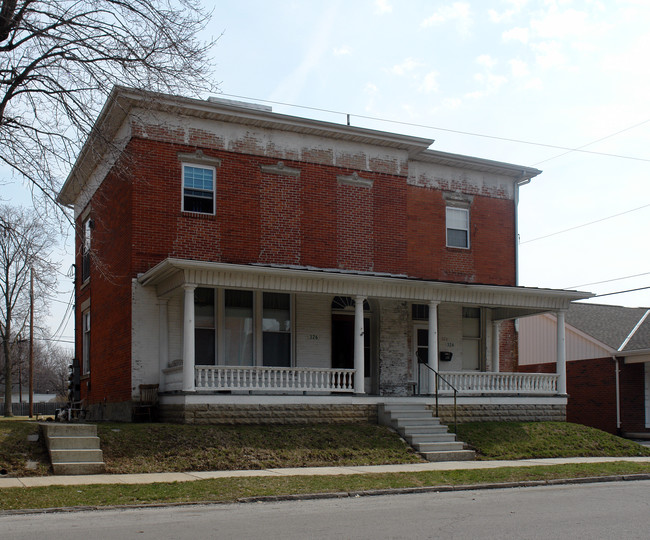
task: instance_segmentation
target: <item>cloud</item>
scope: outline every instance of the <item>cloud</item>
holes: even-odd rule
[[[431,71],[425,75],[418,89],[419,91],[427,93],[434,92],[439,90],[439,85],[437,79],[439,73],[435,71]]]
[[[406,74],[423,65],[422,63],[413,59],[409,57],[404,60],[401,64],[394,65],[390,70],[393,74],[398,76],[402,76]]]
[[[567,65],[567,59],[562,49],[560,42],[556,41],[549,41],[531,45],[532,48],[536,55],[536,62],[543,68],[548,69]]]
[[[311,40],[306,46],[300,64],[293,68],[289,74],[283,78],[270,95],[269,99],[278,101],[295,102],[305,86],[311,74],[318,69],[322,60],[328,53],[331,46],[329,42],[333,29],[338,22],[339,3],[327,4],[326,9],[320,18],[319,23],[311,35]]]
[[[511,9],[507,9],[502,12],[498,12],[493,9],[488,10],[488,16],[491,22],[498,23],[505,22],[509,22],[516,15],[521,12],[522,8],[526,5],[528,0],[508,0],[511,5]]]
[[[517,59],[511,59],[509,63],[511,70],[512,75],[516,78],[520,78],[528,76],[530,73],[527,63],[521,60]]]
[[[352,54],[350,48],[346,46],[343,46],[338,48],[334,48],[332,52],[336,56],[340,56]]]
[[[391,4],[390,6],[388,0],[375,0],[375,5],[376,7],[375,12],[381,15],[389,13],[391,13],[393,9]]]
[[[476,61],[478,64],[483,66],[489,69],[491,69],[497,65],[498,61],[490,56],[491,55],[484,54],[477,57]]]
[[[363,92],[368,98],[365,109],[368,112],[373,110],[377,98],[380,94],[379,88],[372,82],[368,82],[364,87]]]
[[[429,17],[422,21],[421,26],[425,28],[450,22],[456,22],[458,31],[464,35],[469,34],[469,29],[472,23],[470,3],[464,2],[455,2],[450,5],[440,7]]]
[[[514,41],[518,41],[525,44],[529,41],[529,28],[516,27],[506,31],[502,32],[502,40],[505,42]]]
[[[549,10],[541,17],[531,20],[531,28],[537,36],[543,39],[563,39],[567,38],[583,41],[586,39],[591,40],[596,39],[606,32],[610,26],[607,22],[597,22],[593,20],[594,16],[592,11],[581,11],[574,9],[568,9],[560,12],[554,3]]]

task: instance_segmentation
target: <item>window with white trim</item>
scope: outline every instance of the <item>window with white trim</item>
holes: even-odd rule
[[[81,248],[82,256],[82,262],[81,266],[82,270],[82,283],[89,279],[90,275],[91,242],[93,223],[89,217],[86,217],[82,223],[82,244]]]
[[[183,172],[183,196],[182,209],[186,212],[193,212],[213,215],[215,211],[215,168],[191,164],[183,164],[182,168]]]
[[[469,248],[469,210],[464,208],[450,207],[446,207],[446,232],[447,246],[457,248]]]
[[[90,336],[91,338],[90,329],[90,310],[82,312],[82,366],[81,375],[90,373]]]

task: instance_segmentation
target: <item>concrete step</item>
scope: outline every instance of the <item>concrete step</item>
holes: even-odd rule
[[[101,474],[105,472],[105,465],[103,461],[101,462],[85,462],[77,463],[73,462],[61,463],[54,463],[52,464],[54,475],[82,475]]]
[[[40,425],[47,445],[54,474],[61,475],[73,475],[96,474],[104,472],[103,452],[100,448],[100,441],[97,435],[97,426],[92,424],[81,424],[41,423]]]
[[[74,437],[70,436],[64,437],[57,437],[49,437],[49,447],[51,450],[72,449],[100,449],[100,441],[99,437],[88,436]]]
[[[454,461],[467,461],[475,459],[475,452],[471,450],[457,450],[455,451],[445,451],[423,452],[421,453],[426,460],[431,462]]]
[[[406,435],[417,434],[431,434],[435,435],[440,434],[447,434],[448,432],[446,426],[438,425],[409,425],[405,426],[399,426],[401,432]]]
[[[441,425],[440,420],[437,418],[425,414],[417,415],[413,413],[408,415],[395,415],[391,414],[390,416],[393,421],[399,421],[402,425],[417,423],[431,423]]]
[[[456,440],[455,435],[446,433],[439,434],[402,434],[405,439],[411,444],[419,443],[442,442],[455,442]]]
[[[451,441],[447,442],[434,442],[416,443],[412,445],[417,451],[421,453],[439,451],[455,451],[464,449],[464,443],[457,441]]]
[[[45,422],[40,424],[44,434],[47,437],[87,436],[97,436],[97,426],[92,424],[69,424]]]
[[[50,449],[50,456],[52,464],[69,463],[99,462],[103,462],[103,452],[99,449],[58,449],[60,450]]]

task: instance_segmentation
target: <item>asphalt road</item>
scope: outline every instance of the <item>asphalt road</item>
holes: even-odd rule
[[[105,539],[246,538],[281,539],[285,540],[315,538],[340,539],[372,538],[517,539],[650,539],[650,481],[635,481],[456,492],[398,495],[289,502],[193,506],[84,512],[0,516],[0,537],[4,540],[31,539],[101,540]]]

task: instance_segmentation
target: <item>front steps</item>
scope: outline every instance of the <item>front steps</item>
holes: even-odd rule
[[[97,435],[97,426],[90,424],[76,424],[42,423],[41,427],[49,452],[54,474],[59,475],[75,475],[98,474],[103,473],[105,469],[102,450],[100,448],[100,441]]]
[[[432,416],[431,410],[422,403],[412,402],[414,403],[385,403],[379,405],[379,419],[381,423],[394,429],[419,453],[430,462],[470,460],[475,459],[475,452],[471,450],[465,450],[462,442],[456,440],[455,434],[448,432],[446,425],[440,423],[439,418]]]

